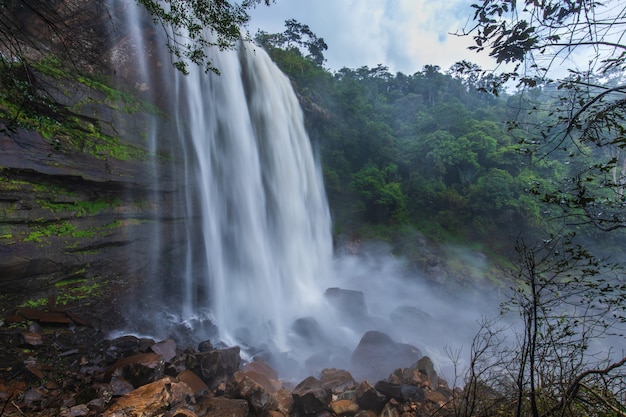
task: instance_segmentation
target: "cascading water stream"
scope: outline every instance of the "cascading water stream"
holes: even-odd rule
[[[142,29],[146,18],[133,4],[126,4],[125,19],[133,45],[140,51],[138,68],[143,79],[149,80],[151,90],[166,89],[168,112],[173,120],[183,166],[177,180],[182,190],[177,197],[185,201],[186,212],[179,215],[184,218],[175,234],[184,237],[184,262],[180,259],[175,273],[178,284],[159,291],[159,283],[149,283],[154,298],[172,298],[171,288],[178,286],[177,306],[166,305],[168,312],[183,322],[207,316],[218,329],[220,340],[230,344],[251,341],[273,345],[280,350],[288,349],[288,328],[295,319],[307,315],[323,303],[320,282],[328,279],[331,273],[332,247],[329,212],[319,166],[315,160],[304,126],[302,111],[289,81],[262,50],[243,42],[233,51],[208,50],[213,63],[219,70],[221,75],[209,74],[191,65],[189,75],[183,75],[166,62],[155,66],[155,53],[148,53]],[[151,140],[158,141],[158,133]]]
[[[221,76],[208,76],[201,72],[184,76],[176,73],[177,99],[186,102],[176,104],[180,137],[187,136],[192,145],[190,153],[194,163],[185,182],[196,186],[188,189],[187,199],[191,207],[196,201],[201,214],[194,227],[201,229],[205,264],[199,272],[194,268],[186,268],[183,310],[186,314],[207,308],[210,312],[223,340],[234,343],[233,334],[239,329],[249,332],[252,340],[271,340],[282,348],[286,348],[286,326],[311,305],[319,302],[316,280],[328,278],[332,256],[329,214],[320,173],[304,128],[302,113],[288,80],[275,66],[263,51],[254,51],[251,45],[243,45],[236,51],[218,54],[214,62],[220,68]],[[192,290],[198,279],[209,289],[210,300],[199,299]]]

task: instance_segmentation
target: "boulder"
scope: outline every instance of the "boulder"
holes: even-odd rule
[[[275,393],[277,391],[282,388],[282,384],[280,380],[271,380],[263,374],[253,371],[246,371],[240,374],[251,379],[262,386],[264,390],[265,390],[271,393]],[[239,373],[235,373],[236,378]]]
[[[325,297],[334,308],[343,315],[350,319],[360,321],[367,317],[368,313],[363,292],[338,288],[328,288],[325,292]]]
[[[329,338],[316,319],[311,317],[304,317],[295,320],[291,325],[292,337],[292,342],[298,345],[309,348],[324,347],[329,345]]]
[[[378,413],[383,407],[386,401],[386,397],[381,393],[379,393],[368,381],[364,381],[359,384],[356,391],[357,403],[362,410],[372,410]]]
[[[415,347],[407,344],[397,343],[390,338],[387,334],[377,331],[368,331],[363,336],[351,356],[352,374],[359,380],[368,380],[374,382],[386,378],[394,369],[406,367],[415,362],[422,356],[421,352]]]
[[[408,367],[410,368],[399,369],[395,371],[393,375],[396,376],[399,382],[411,385],[419,386],[423,388],[430,385],[427,379],[426,375],[422,374],[419,370],[414,367]]]
[[[177,379],[187,384],[193,393],[196,398],[201,396],[209,392],[209,388],[205,382],[197,375],[192,371],[188,370],[184,370],[177,375]]]
[[[392,398],[400,402],[422,402],[425,398],[425,390],[414,385],[393,383],[386,381],[378,381],[375,386],[375,389],[379,392],[390,398]]]
[[[140,338],[130,335],[125,335],[110,341],[110,349],[113,354],[118,357],[126,357],[145,352],[146,348],[156,343],[152,339]]]
[[[242,368],[246,375],[262,385],[263,385],[265,389],[273,393],[281,389],[282,387],[282,383],[278,378],[278,373],[269,365],[265,361],[257,359],[244,365]]]
[[[433,319],[429,314],[418,308],[413,306],[400,306],[393,311],[390,315],[390,318],[394,324],[408,331],[415,331],[430,327]]]
[[[236,385],[233,391],[233,395],[238,398],[244,399],[248,402],[250,407],[257,415],[261,415],[271,409],[275,409],[277,406],[277,402],[271,393],[273,393],[271,384],[270,383],[268,389],[244,373],[239,372],[235,374]]]
[[[273,380],[277,380],[278,376],[277,372],[272,367],[262,360],[257,359],[253,361],[246,363],[242,368],[244,372],[253,371],[265,375],[268,379]]]
[[[291,415],[293,408],[294,403],[294,399],[291,391],[285,389],[281,389],[275,393],[274,396],[277,402],[276,409],[282,413],[283,415],[287,416]]]
[[[431,390],[436,390],[439,385],[439,379],[437,373],[434,368],[433,361],[427,356],[425,356],[420,359],[417,362],[413,367],[417,369],[421,373],[425,375],[430,383]]]
[[[206,352],[211,351],[215,349],[212,344],[210,340],[205,340],[207,341],[203,341],[198,344],[198,352]]]
[[[155,353],[142,353],[117,360],[105,373],[105,379],[122,379],[129,382],[135,388],[157,380],[162,378],[165,364],[162,357]]]
[[[349,366],[351,351],[347,347],[331,346],[312,355],[305,360],[305,370],[309,375],[314,375],[326,368],[336,368],[341,369]]]
[[[176,355],[176,346],[175,342],[171,339],[167,339],[151,346],[150,348],[154,353],[158,354],[163,357],[164,361],[168,362],[172,360]]]
[[[102,414],[102,417],[154,417],[163,415],[169,410],[182,404],[186,404],[193,395],[192,391],[186,384],[171,377],[166,377],[138,388],[119,398]]]
[[[333,394],[339,394],[346,391],[356,389],[356,382],[350,373],[347,371],[334,368],[328,368],[321,371],[320,378],[319,377],[321,383],[324,388],[330,389]]]
[[[236,346],[230,348],[213,350],[199,353],[196,356],[199,362],[202,378],[208,385],[209,387],[214,388],[220,384],[226,382],[240,367],[241,362],[240,353],[240,348]]]
[[[313,377],[308,377],[297,385],[292,392],[294,403],[294,407],[305,414],[314,414],[327,409],[331,400],[332,394],[330,389],[324,388],[319,380]]]

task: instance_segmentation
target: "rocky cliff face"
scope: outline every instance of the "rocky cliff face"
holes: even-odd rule
[[[174,179],[178,168],[178,151],[165,110],[143,100],[146,91],[153,87],[139,79],[128,59],[131,40],[118,28],[112,33],[114,22],[100,2],[70,0],[55,2],[55,8],[47,11],[58,22],[53,31],[47,24],[45,18],[15,2],[4,13],[12,13],[13,22],[29,22],[28,31],[12,41],[16,49],[2,51],[7,57],[16,50],[22,50],[27,60],[19,65],[8,59],[2,61],[0,91],[0,295],[0,302],[6,306],[47,302],[64,304],[86,295],[95,295],[109,285],[118,284],[127,289],[130,280],[140,280],[151,257],[150,244],[156,228],[174,244],[175,240],[168,231],[168,225],[180,220],[176,213],[181,212]],[[158,148],[150,143],[150,132],[159,131]],[[155,177],[160,177],[159,187],[153,186]],[[122,70],[116,73],[111,70],[114,64]]]

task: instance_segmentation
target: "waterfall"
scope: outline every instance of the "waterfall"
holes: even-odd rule
[[[161,259],[160,263],[170,262],[168,284],[162,287],[162,271],[157,269],[149,273],[157,280],[148,282],[145,295],[154,298],[152,305],[162,303],[157,310],[165,311],[177,321],[187,323],[208,320],[217,328],[218,339],[228,344],[262,343],[282,351],[287,350],[289,326],[297,319],[318,308],[323,301],[320,289],[331,273],[332,254],[331,221],[319,164],[316,160],[304,126],[303,114],[289,80],[276,66],[264,51],[249,43],[241,42],[235,50],[221,51],[217,48],[206,51],[221,74],[206,73],[200,68],[190,64],[188,76],[173,69],[157,45],[147,46],[142,25],[146,17],[134,4],[123,4],[131,44],[147,62],[138,62],[139,77],[149,85],[151,100],[164,95],[176,139],[172,153],[181,157],[183,169],[174,170],[180,191],[175,198],[184,202],[180,221],[172,236],[182,247],[175,259]],[[157,224],[149,251],[158,253],[163,240]],[[162,133],[154,132],[150,141],[158,142]],[[159,253],[160,258],[171,258],[169,254]]]
[[[271,61],[265,52],[242,43],[237,51],[218,53],[213,61],[220,70],[219,76],[196,71],[187,76],[176,74],[176,116],[179,137],[187,137],[191,146],[188,157],[195,161],[185,182],[196,186],[188,189],[186,197],[190,206],[196,200],[200,214],[192,226],[201,230],[205,265],[200,269],[187,267],[184,279],[185,295],[181,302],[186,315],[207,308],[224,341],[234,342],[232,333],[241,328],[250,333],[252,340],[271,340],[280,347],[285,347],[287,325],[310,306],[320,301],[316,281],[328,277],[332,255],[329,213],[319,167],[315,160],[303,123],[303,115],[289,81]],[[211,299],[199,299],[193,291],[196,280],[203,280]]]

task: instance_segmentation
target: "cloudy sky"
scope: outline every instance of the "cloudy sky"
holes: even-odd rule
[[[284,32],[284,21],[292,18],[303,24],[307,24],[315,35],[324,39],[328,47],[325,66],[333,71],[343,67],[356,68],[363,66],[374,67],[379,64],[387,65],[392,73],[400,71],[406,74],[412,74],[422,69],[423,65],[438,65],[445,70],[458,61],[464,59],[477,63],[486,69],[492,66],[488,58],[466,49],[472,43],[470,38],[452,35],[464,27],[472,15],[470,0],[277,0],[270,6],[259,5],[251,14],[250,31],[254,34],[258,28],[270,33]]]

